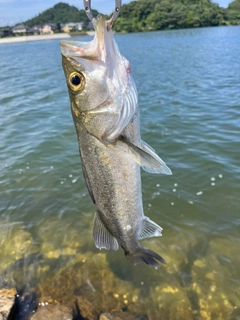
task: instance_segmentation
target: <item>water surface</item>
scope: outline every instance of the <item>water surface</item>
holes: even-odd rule
[[[87,192],[81,171],[77,140],[70,112],[68,94],[62,69],[59,44],[57,40],[0,45],[0,223],[0,287],[26,283],[33,287],[37,286],[46,300],[70,305],[76,297],[82,296],[92,302],[91,308],[98,312],[124,308],[145,313],[150,319],[240,319],[240,260],[239,256],[240,238],[240,165],[240,58],[240,27],[211,28],[115,35],[121,51],[129,60],[139,93],[142,139],[152,146],[173,171],[173,176],[159,176],[142,173],[144,209],[146,215],[163,227],[163,237],[144,240],[142,244],[162,255],[167,260],[167,266],[157,271],[147,266],[135,266],[126,260],[122,251],[116,252],[98,251],[94,246],[92,238],[94,207]],[[75,40],[89,41],[88,36]]]

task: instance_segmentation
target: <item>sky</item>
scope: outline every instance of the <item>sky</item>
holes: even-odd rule
[[[18,23],[25,21],[34,17],[46,10],[52,7],[56,4],[60,2],[64,2],[70,4],[68,5],[73,5],[79,9],[83,9],[83,0],[0,0],[0,26],[12,26]],[[106,14],[110,14],[114,8],[115,0],[91,0],[92,8],[97,10],[102,13]],[[232,0],[214,0],[214,2],[218,3],[220,7],[227,7]],[[130,0],[122,0],[122,3],[126,3],[130,2]]]

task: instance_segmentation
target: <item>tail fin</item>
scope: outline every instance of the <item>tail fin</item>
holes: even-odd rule
[[[159,255],[153,251],[150,250],[143,247],[139,247],[134,253],[130,253],[125,251],[125,256],[135,264],[144,263],[145,263],[152,266],[156,269],[157,269],[160,267],[157,261],[161,262],[162,264],[166,264],[166,261]]]

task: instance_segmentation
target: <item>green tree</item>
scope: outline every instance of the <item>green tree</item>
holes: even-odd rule
[[[240,0],[235,0],[229,4],[227,9],[226,10],[226,20],[228,20],[228,23],[231,24],[240,25]]]
[[[24,24],[29,25],[27,26],[31,27],[35,25],[42,25],[48,23],[56,23],[61,22],[59,23],[79,22],[83,22],[87,24],[89,20],[84,10],[78,10],[75,6],[71,6],[65,3],[60,2],[51,8],[43,12],[37,16],[31,19],[24,22]],[[98,11],[94,10],[93,11],[93,15],[96,16],[98,15]]]
[[[122,6],[120,15],[121,19],[126,19],[123,25],[124,20],[116,21],[115,26],[116,31],[126,32],[126,30],[137,31],[160,30],[164,29],[181,28],[197,27],[214,26],[226,24],[227,15],[225,10],[209,0],[139,0],[137,1],[133,1]],[[236,17],[236,13],[230,13],[235,17]],[[240,0],[234,0],[239,2]]]
[[[198,27],[217,26],[227,24],[240,24],[240,0],[235,0],[229,4],[227,9],[220,8],[219,5],[213,2],[215,0],[136,0],[122,5],[120,15],[114,24],[114,30],[118,32],[136,32],[154,30],[173,29]],[[36,17],[25,22],[27,26],[32,26],[38,24],[52,23],[83,22],[87,24],[89,21],[84,10],[78,10],[76,7],[60,2],[53,7],[43,12]],[[93,15],[97,16],[98,12],[93,9]]]

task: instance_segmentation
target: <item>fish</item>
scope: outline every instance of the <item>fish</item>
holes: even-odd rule
[[[91,198],[96,207],[96,211],[94,216],[93,237],[95,245],[98,249],[116,250],[120,247],[124,250],[125,256],[135,264],[145,263],[159,269],[159,262],[166,264],[165,260],[158,254],[142,246],[138,241],[145,238],[162,236],[162,228],[157,224],[144,215],[142,200],[141,179],[140,166],[149,173],[165,174],[169,175],[173,173],[166,164],[149,145],[141,140],[137,89],[132,76],[129,62],[120,52],[112,31],[103,15],[99,14],[95,22],[95,35],[92,41],[88,42],[70,41],[61,41],[62,64],[66,79],[71,107],[71,111],[78,139],[83,175]]]
[[[32,291],[33,292],[29,292],[24,288],[19,288],[21,289],[17,289],[17,293],[16,293],[13,305],[7,318],[7,320],[30,320],[35,312],[37,311],[38,307],[38,298],[36,293]]]

